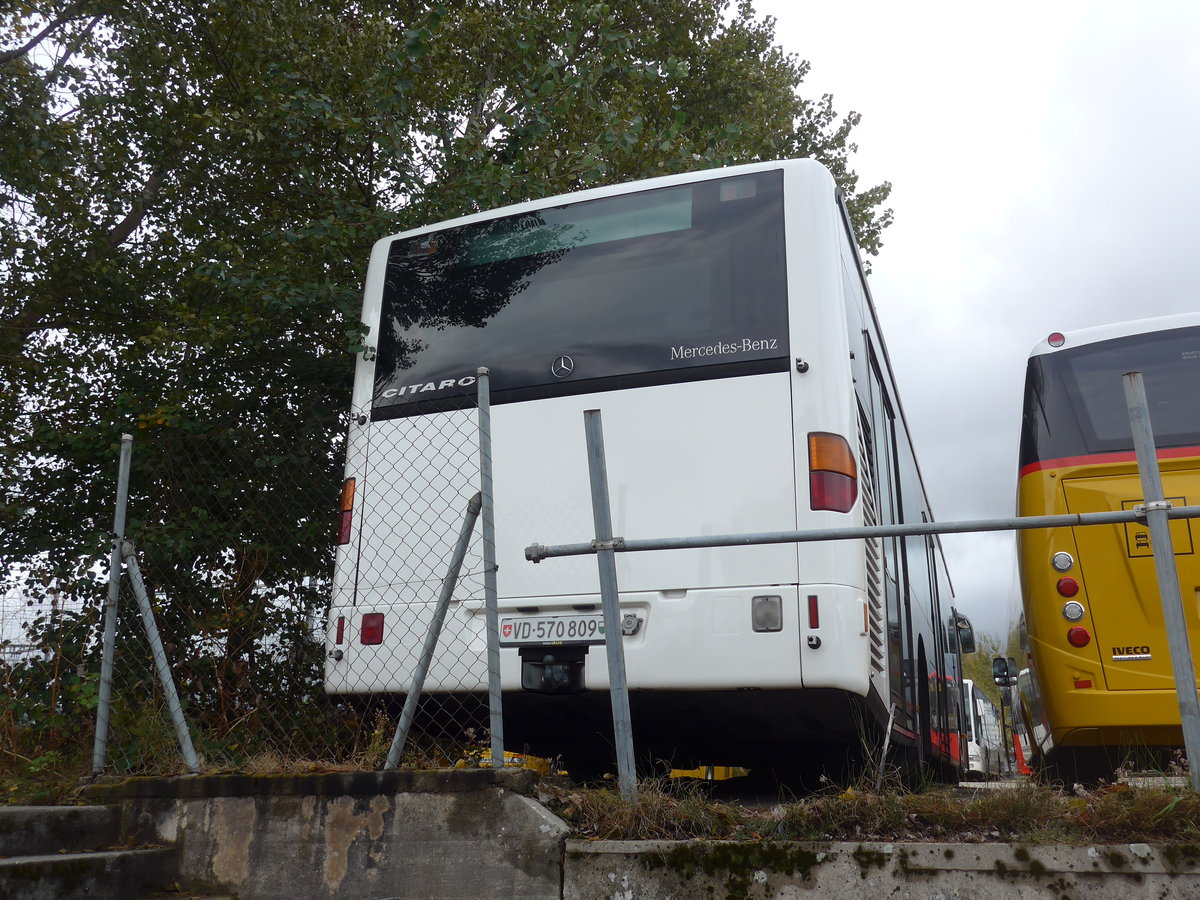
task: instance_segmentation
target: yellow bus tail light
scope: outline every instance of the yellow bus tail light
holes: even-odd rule
[[[1059,579],[1056,584],[1056,589],[1061,596],[1069,598],[1077,595],[1080,589],[1078,581],[1071,577],[1067,576]]]
[[[1086,611],[1082,604],[1075,600],[1071,600],[1064,604],[1062,611],[1064,618],[1073,623],[1082,620]]]
[[[853,454],[846,439],[839,435],[821,432],[815,432],[808,435],[810,471],[810,507],[814,510],[824,510],[847,512],[852,508],[857,498],[857,469]]]
[[[1090,632],[1085,628],[1081,626],[1076,626],[1069,629],[1067,633],[1067,640],[1070,645],[1077,648],[1082,648],[1088,645],[1091,640]]]

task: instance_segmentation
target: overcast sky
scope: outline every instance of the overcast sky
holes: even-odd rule
[[[1021,393],[1028,350],[1049,332],[1196,309],[1194,278],[1200,197],[1200,2],[1010,2],[1005,4],[864,0],[833,4],[794,0],[755,0],[758,13],[775,16],[781,46],[813,64],[805,91],[833,94],[837,111],[862,113],[854,166],[864,187],[890,180],[895,224],[887,230],[870,282],[935,514],[943,521],[1013,516]],[[1011,535],[946,536],[943,541],[961,609],[985,630],[1001,633],[1017,600]]]

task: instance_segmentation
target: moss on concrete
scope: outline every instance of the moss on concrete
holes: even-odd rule
[[[749,900],[755,886],[766,881],[766,873],[776,873],[792,877],[799,876],[801,881],[814,881],[813,870],[830,857],[827,852],[802,845],[777,843],[765,841],[756,843],[738,842],[690,842],[680,844],[665,853],[646,853],[639,856],[642,867],[649,869],[665,868],[673,872],[684,882],[699,874],[723,883],[726,900]]]

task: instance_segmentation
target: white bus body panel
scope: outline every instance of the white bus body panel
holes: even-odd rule
[[[774,374],[502,405],[492,410],[499,605],[503,616],[531,606],[546,614],[600,602],[595,556],[552,558],[534,566],[523,557],[529,543],[586,543],[594,537],[583,425],[584,409],[602,409],[614,532],[628,538],[786,531],[796,529],[796,457],[792,448],[788,375]],[[625,638],[629,686],[637,688],[799,687],[806,683],[867,692],[863,589],[830,583],[857,569],[858,555],[850,543],[801,546],[787,544],[616,554],[622,608],[644,618],[638,634]],[[407,584],[391,562],[431,550],[422,541],[431,531],[445,532],[446,511],[406,502],[403,482],[367,474],[362,480],[357,539],[372,552],[373,564],[359,575],[357,601],[342,648],[347,656],[330,670],[329,689],[336,694],[406,690],[418,647],[430,621],[439,584]],[[482,597],[457,594],[425,687],[427,692],[481,690],[486,669]],[[389,461],[438,471],[451,497],[465,498],[449,514],[459,518],[473,489],[470,459],[458,459],[452,446],[443,460]],[[752,596],[780,593],[786,601],[783,632],[753,633],[749,614]],[[385,612],[387,641],[377,646],[358,645],[354,629],[363,613]],[[371,423],[372,443],[386,443],[389,429],[435,427],[424,417]],[[807,595],[820,597],[820,651],[807,647]],[[602,647],[593,647],[586,670],[589,689],[608,685]],[[518,690],[520,681],[516,650],[504,649],[504,689]],[[467,567],[479,568],[477,541]],[[700,431],[695,423],[720,421],[720,426]],[[797,596],[803,556],[804,598]],[[407,647],[398,659],[395,641]]]
[[[845,237],[831,177],[814,161],[798,161],[697,173],[640,183],[636,189],[725,177],[738,171],[784,169],[790,352],[808,369],[502,404],[491,410],[500,615],[535,606],[541,613],[599,603],[595,556],[550,559],[534,566],[523,558],[526,545],[588,542],[594,537],[584,435],[583,410],[602,410],[614,534],[632,539],[855,526],[862,523],[861,501],[847,514],[809,510],[807,434],[816,430],[844,435],[857,450],[857,408],[847,355],[847,323],[839,247]],[[645,618],[640,632],[624,639],[629,688],[688,690],[826,686],[865,696],[870,686],[863,542],[844,541],[616,554],[621,607]],[[407,691],[439,585],[404,583],[389,560],[434,550],[422,546],[422,537],[458,521],[476,488],[475,443],[445,448],[441,458],[387,458],[397,429],[437,429],[436,415],[370,422],[374,366],[370,351],[358,360],[346,476],[359,479],[352,544],[339,547],[327,648],[326,690],[336,694]],[[486,688],[483,610],[478,581],[455,594],[425,692],[478,692]],[[383,276],[391,237],[376,244],[366,285],[367,347],[377,346]],[[437,474],[442,510],[418,503],[390,473],[415,466]],[[775,593],[784,599],[784,629],[779,633],[751,631],[750,598]],[[363,613],[385,612],[385,642],[363,647],[356,634]],[[585,667],[587,688],[602,689],[608,684],[603,646],[592,646]],[[504,690],[520,690],[518,651],[501,651]],[[542,201],[446,223],[446,227],[550,205]],[[629,192],[629,185],[574,194],[571,202]],[[807,626],[807,597],[818,596],[821,622],[815,632]],[[481,566],[477,538],[464,569],[477,572]],[[345,617],[344,641],[335,647],[333,622]],[[809,634],[821,637],[819,650],[809,647]],[[874,673],[878,686],[888,684],[885,671]]]

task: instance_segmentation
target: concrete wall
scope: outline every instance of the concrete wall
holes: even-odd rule
[[[565,824],[530,797],[536,793],[536,776],[524,770],[482,770],[265,777],[217,776],[133,780],[89,789],[91,798],[121,805],[125,834],[176,845],[181,887],[234,894],[242,900],[320,900],[352,898],[599,900],[791,900],[810,897],[972,900],[1027,898],[1106,900],[1200,898],[1200,846],[1133,844],[1089,847],[922,843],[680,842],[569,841]]]
[[[92,799],[121,803],[126,833],[178,846],[180,863],[179,882],[184,888],[234,893],[242,900],[328,900],[332,898],[455,898],[520,898],[556,900],[561,897],[561,861],[567,826],[524,794],[532,791],[532,772],[482,769],[465,771],[364,773],[305,776],[222,777],[131,780],[89,790]]]
[[[1003,844],[875,843],[588,842],[568,840],[564,865],[564,900],[796,900],[815,897],[835,897],[839,900],[928,900],[978,900],[1028,898],[1071,900],[1126,900],[1133,898],[1200,898],[1200,846],[1152,847],[1146,844],[1095,847],[1041,846],[1022,847]]]

